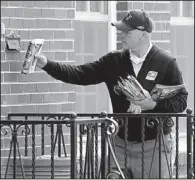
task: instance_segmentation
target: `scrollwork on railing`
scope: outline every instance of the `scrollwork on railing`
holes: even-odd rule
[[[8,130],[3,128],[2,127],[6,126],[11,129],[11,133],[13,130],[13,129],[11,125],[3,125],[5,124],[1,125],[1,134],[2,136],[6,136],[8,134]]]
[[[156,117],[152,118],[154,117],[149,117],[146,119],[146,123],[147,127],[152,128],[156,125],[160,124],[159,123],[159,119]]]
[[[16,133],[18,131],[21,126],[25,126],[25,130],[23,130],[21,131],[22,135],[29,135],[31,131],[28,125],[21,124],[17,126],[16,129]]]
[[[87,125],[83,124],[81,125],[80,134],[82,135],[86,135],[87,133]]]
[[[61,118],[62,121],[66,120],[70,120],[72,119],[68,116],[65,116]],[[70,124],[68,123],[64,124],[67,126],[65,127],[70,127]]]
[[[52,120],[52,119],[57,121],[57,118],[54,116],[50,116],[46,118],[46,121]],[[49,127],[51,127],[51,125],[49,124],[45,124]]]
[[[106,177],[107,179],[112,177],[112,176],[116,175],[120,178],[126,179],[125,178],[125,177],[122,171],[115,155],[113,147],[111,143],[111,136],[115,136],[118,132],[119,131],[119,127],[118,123],[115,119],[111,118],[107,118],[106,116],[106,121],[108,122],[105,128],[106,128],[106,137],[105,137],[107,141],[110,151],[115,163],[118,170],[119,171],[112,171],[108,173]]]
[[[113,171],[109,173],[108,173],[106,177],[106,179],[115,179],[113,178],[118,179],[122,179],[121,173],[118,171]],[[114,176],[116,175],[119,177]]]
[[[110,178],[111,176],[115,174],[119,176],[119,178],[125,179],[125,177],[121,169],[116,157],[114,152],[113,147],[110,140],[110,136],[108,135],[107,137],[106,135],[106,139],[108,143],[109,149],[110,147],[111,154],[113,158],[115,163],[118,170],[119,171],[112,171],[107,174],[106,179]]]
[[[163,126],[170,127],[174,126],[174,122],[172,118],[167,118],[169,117],[165,118],[167,117],[163,118]]]
[[[113,118],[118,124],[119,128],[123,126],[124,126],[124,119],[119,117],[115,117]]]
[[[105,128],[107,128],[106,131],[107,135],[112,135],[113,136],[117,134],[119,130],[119,126],[117,122],[115,122],[117,121],[111,118],[107,118],[105,119],[109,122],[107,127]]]
[[[8,129],[6,129],[2,128],[2,127],[6,126],[10,129],[12,134],[15,135],[16,134],[17,136],[18,130],[22,127],[20,126],[25,126],[25,130],[22,130],[21,133],[23,135],[29,135],[31,130],[30,129],[28,125],[20,124],[19,124],[14,130],[13,125],[9,124],[11,125],[7,125],[3,124],[4,125],[1,125],[1,135],[4,136],[8,134]]]

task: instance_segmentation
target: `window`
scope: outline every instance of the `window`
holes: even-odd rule
[[[194,1],[171,1],[171,16],[174,17],[194,17]]]
[[[108,14],[108,1],[76,1],[76,11],[79,12],[97,12],[103,14]]]
[[[170,23],[173,25],[194,25],[194,1],[171,1],[171,19]]]
[[[94,21],[108,21],[108,1],[75,1],[76,3],[76,14],[75,16],[76,20]]]

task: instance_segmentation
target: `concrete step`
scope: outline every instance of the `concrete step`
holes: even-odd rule
[[[181,166],[179,166],[178,169],[178,178],[182,178],[186,179],[187,177],[187,166],[185,165]],[[173,178],[176,178],[176,168],[174,165],[173,172]]]
[[[40,157],[36,157],[35,162],[35,175],[36,179],[40,179],[38,178],[45,179],[51,179],[51,157],[49,156],[42,156]],[[70,157],[54,157],[54,178],[60,179],[58,178],[65,179],[70,178]],[[28,179],[32,179],[32,157],[22,157],[22,161],[24,170],[25,178]],[[22,171],[19,159],[18,157],[16,160],[16,177],[19,178],[23,178],[22,175]],[[7,178],[13,178],[13,158],[11,158],[8,170]],[[7,162],[7,158],[3,158],[2,161],[2,178],[4,178],[6,167]]]

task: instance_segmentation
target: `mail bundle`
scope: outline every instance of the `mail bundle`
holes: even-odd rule
[[[130,75],[128,75],[126,80],[120,77],[121,83],[119,80],[114,88],[115,92],[119,95],[123,94],[126,98],[127,99],[132,102],[136,101],[140,101],[146,98],[145,93],[144,95],[144,90],[140,83],[138,82],[134,76]],[[157,101],[173,97],[175,95],[180,92],[183,88],[185,88],[184,84],[172,86],[169,86],[157,84],[155,86],[150,93],[150,94],[154,101]]]

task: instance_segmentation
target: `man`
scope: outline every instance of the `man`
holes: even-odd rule
[[[163,50],[151,43],[151,35],[153,28],[152,20],[149,17],[143,10],[132,10],[119,22],[113,23],[111,24],[121,31],[121,38],[123,49],[110,52],[96,61],[77,66],[65,65],[48,60],[43,54],[34,56],[38,59],[37,66],[41,68],[54,78],[62,81],[68,83],[87,86],[86,85],[96,84],[105,82],[107,86],[111,100],[114,113],[124,113],[128,112],[139,113],[141,109],[143,113],[176,113],[183,112],[187,106],[187,98],[188,94],[185,89],[173,97],[165,100],[155,102],[149,94],[156,84],[171,85],[178,85],[183,83],[182,77],[175,58],[168,54]],[[142,168],[141,164],[142,154],[142,147],[141,118],[137,117],[129,119],[128,124],[128,131],[127,136],[128,140],[127,145],[127,158],[124,158],[125,151],[124,146],[125,137],[124,132],[125,127],[121,126],[118,134],[115,139],[116,151],[115,151],[117,159],[122,170],[125,174],[126,178],[142,178]],[[153,157],[153,152],[157,135],[157,126],[149,127],[146,124],[145,135],[145,146],[144,144],[145,153],[144,164],[145,174],[144,178],[158,178],[159,170],[159,160],[158,155],[159,143],[157,143],[154,159]],[[113,89],[119,80],[119,76],[125,79],[129,74],[134,76],[139,82],[145,90],[144,91],[147,98],[141,101],[136,101],[132,107],[131,104],[125,97],[117,95]],[[161,165],[161,177],[169,177],[169,172],[167,167],[171,161],[172,152],[174,141],[172,135],[172,129],[164,123],[163,133],[165,148],[162,148]],[[117,168],[112,158],[111,157],[111,166],[113,170]],[[125,160],[127,165],[124,165]],[[127,167],[127,172],[125,169]]]

